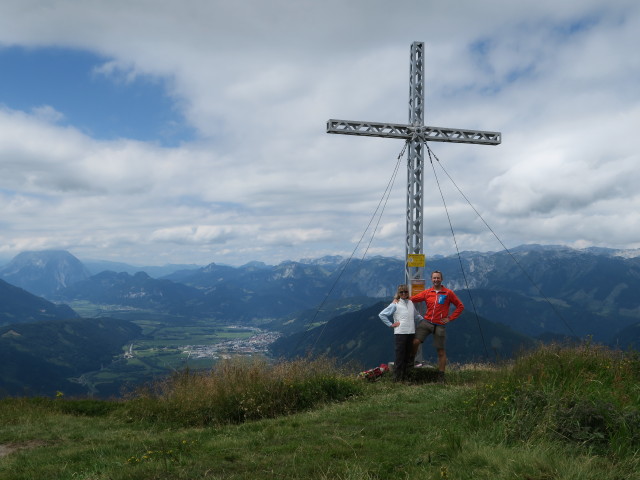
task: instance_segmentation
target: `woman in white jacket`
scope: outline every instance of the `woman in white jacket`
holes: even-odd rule
[[[403,284],[398,286],[396,295],[397,303],[392,303],[382,311],[379,314],[380,319],[389,327],[394,329],[395,349],[394,381],[402,381],[406,379],[408,370],[413,360],[412,353],[412,347],[415,331],[415,325],[422,320],[422,316],[417,312],[412,301],[409,298],[409,290],[407,285]]]

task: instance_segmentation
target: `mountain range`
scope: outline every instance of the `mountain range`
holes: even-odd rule
[[[383,257],[350,260],[334,256],[301,261],[286,261],[274,266],[255,261],[239,267],[214,264],[195,268],[182,265],[166,267],[164,276],[157,278],[130,266],[119,271],[106,270],[94,273],[81,261],[66,251],[23,252],[0,269],[0,325],[17,332],[14,325],[32,323],[42,326],[47,322],[62,328],[60,321],[78,320],[78,314],[69,306],[89,304],[113,319],[140,321],[145,314],[171,321],[200,320],[216,325],[245,324],[281,332],[284,336],[271,347],[275,356],[290,358],[311,350],[369,364],[392,359],[390,337],[376,315],[390,300],[398,284],[403,282],[404,262],[398,259]],[[602,249],[578,250],[560,246],[527,245],[500,252],[464,252],[457,256],[435,256],[428,258],[426,271],[439,270],[444,273],[444,285],[455,290],[467,307],[464,315],[451,326],[451,359],[506,358],[523,346],[527,347],[541,340],[590,337],[595,341],[624,348],[640,348],[640,261],[637,252]],[[129,341],[135,331],[124,329],[129,333],[121,337],[122,345]],[[123,267],[108,262],[108,267]],[[101,263],[93,260],[93,269]]]
[[[154,278],[143,272],[134,273],[105,271],[89,276],[82,262],[67,252],[24,252],[0,270],[0,278],[58,304],[84,301],[112,307],[110,311],[121,309],[127,319],[138,310],[187,318],[207,318],[222,323],[273,323],[273,328],[287,318],[287,331],[309,328],[299,322],[302,312],[315,309],[322,304],[350,305],[352,299],[368,299],[355,302],[362,306],[369,305],[377,299],[389,299],[403,280],[404,266],[401,260],[385,257],[346,261],[340,257],[329,257],[301,262],[288,261],[272,266],[257,262],[238,267],[211,264],[200,268],[178,270],[162,278]],[[617,331],[640,321],[640,257],[624,257],[614,250],[601,249],[576,250],[565,247],[532,245],[496,253],[464,252],[461,256],[435,257],[428,262],[427,270],[443,271],[445,285],[457,291],[466,304],[484,318],[507,325],[517,332],[536,337],[544,332],[581,337],[592,335],[599,340],[609,342]],[[11,315],[4,306],[0,313],[0,319]],[[15,320],[36,319],[31,313]]]

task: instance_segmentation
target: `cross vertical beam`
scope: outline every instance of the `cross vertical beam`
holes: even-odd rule
[[[423,223],[424,207],[423,203],[424,169],[424,142],[416,134],[409,141],[407,163],[407,191],[406,216],[405,259],[408,259],[410,254],[423,254]],[[414,42],[411,47],[410,80],[409,111],[409,124],[418,128],[424,124],[424,43]],[[410,267],[405,260],[405,283],[410,286],[413,280],[419,280],[424,278],[423,273],[424,267]]]
[[[331,119],[327,121],[327,133],[402,139],[408,142],[407,167],[406,237],[405,246],[406,261],[413,254],[424,255],[423,238],[423,218],[424,154],[427,141],[491,145],[499,145],[501,141],[501,132],[424,126],[424,42],[414,42],[411,47],[409,112],[409,124],[401,124],[339,120]],[[405,283],[410,286],[415,282],[424,281],[424,267],[411,267],[405,262]]]

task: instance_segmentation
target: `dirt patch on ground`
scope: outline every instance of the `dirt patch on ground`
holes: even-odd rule
[[[44,445],[44,442],[38,441],[29,441],[31,442],[20,443],[4,444],[0,444],[0,458],[4,457],[19,450],[35,448]]]
[[[17,450],[17,447],[10,445],[1,445],[0,443],[0,458],[8,455]]]

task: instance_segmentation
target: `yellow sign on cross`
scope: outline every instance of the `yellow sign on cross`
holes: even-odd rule
[[[423,254],[408,254],[407,262],[407,266],[410,267],[425,267],[425,255]]]

